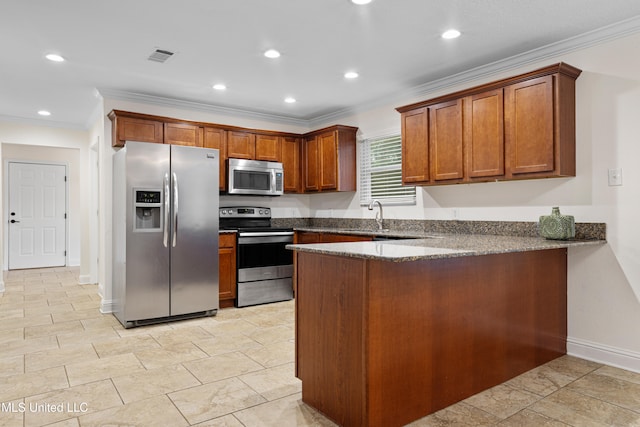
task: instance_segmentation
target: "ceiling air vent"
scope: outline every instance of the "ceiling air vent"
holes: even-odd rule
[[[167,61],[174,53],[169,51],[160,49],[156,49],[147,59],[151,61],[163,63]]]

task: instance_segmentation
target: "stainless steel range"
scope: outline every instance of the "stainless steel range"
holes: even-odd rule
[[[293,299],[293,253],[284,247],[293,242],[293,230],[289,228],[277,228],[271,227],[271,212],[269,208],[261,207],[224,207],[219,209],[219,221],[220,229],[231,230],[237,230],[237,291],[236,306],[241,307],[280,301]]]

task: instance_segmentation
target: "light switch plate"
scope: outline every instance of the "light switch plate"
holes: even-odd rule
[[[608,170],[608,185],[611,186],[621,186],[622,184],[622,168],[612,168]]]

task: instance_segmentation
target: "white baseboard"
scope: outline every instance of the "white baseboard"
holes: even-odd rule
[[[4,281],[0,279],[0,293],[3,293],[5,290],[5,286]]]
[[[112,300],[108,300],[102,299],[100,307],[100,311],[101,313],[106,314],[113,313],[115,310],[115,302]]]
[[[71,267],[76,267],[81,265],[80,259],[72,258],[74,259],[69,258],[68,261],[67,265]]]
[[[640,373],[640,353],[609,346],[585,340],[568,337],[567,342],[567,353],[570,355],[597,362],[631,371]]]
[[[80,275],[79,278],[79,284],[83,285],[86,284],[92,284],[91,277],[90,275]]]

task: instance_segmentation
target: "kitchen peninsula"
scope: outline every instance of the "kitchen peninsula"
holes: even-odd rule
[[[540,238],[486,235],[440,234],[417,239],[289,245],[295,252],[296,274],[296,373],[302,382],[302,400],[343,426],[401,426],[507,380],[566,353],[567,319],[567,251],[570,246],[603,244],[605,240],[551,241]]]

